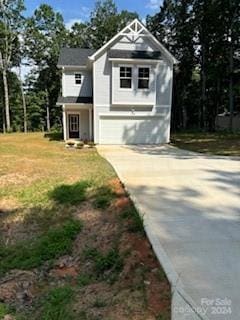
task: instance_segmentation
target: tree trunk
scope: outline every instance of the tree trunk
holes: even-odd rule
[[[201,92],[202,90],[201,97],[201,107],[200,122],[200,126],[202,129],[205,128],[206,104],[206,59],[205,54],[206,56],[205,48],[205,44],[202,44],[202,49],[201,74],[201,81],[202,87]]]
[[[229,110],[230,114],[229,123],[229,130],[232,131],[233,129],[233,125],[234,109],[233,92],[233,49],[232,36],[230,39],[229,57]]]
[[[26,101],[24,92],[23,85],[21,77],[21,66],[19,66],[19,75],[20,87],[22,99],[23,111],[23,120],[24,128],[24,132],[27,133],[27,116]]]
[[[46,91],[46,119],[47,127],[47,131],[50,132],[50,117],[49,106],[49,102],[48,93],[46,89],[45,93]]]
[[[5,117],[4,108],[4,106],[2,109],[2,128],[4,135],[6,132]]]
[[[3,56],[2,58],[2,53],[0,50],[0,67],[2,71],[3,80],[4,88],[4,93],[5,111],[5,115],[3,125],[4,123],[4,130],[10,131],[11,127],[10,122],[9,102],[8,84],[7,79],[7,71],[5,67],[4,68]],[[6,124],[6,129],[5,127]]]
[[[6,125],[6,130],[9,132],[11,129],[10,119],[9,102],[8,84],[7,79],[7,73],[5,67],[3,70],[3,76],[4,92],[5,109]]]
[[[22,81],[20,82],[21,90],[22,99],[23,107],[23,112],[24,128],[24,132],[27,133],[27,114],[26,103],[25,96],[23,88]]]

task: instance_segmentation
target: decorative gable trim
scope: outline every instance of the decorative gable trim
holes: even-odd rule
[[[173,64],[177,64],[178,60],[158,41],[141,22],[137,19],[135,19],[130,23],[116,35],[111,39],[104,45],[91,56],[89,57],[90,61],[95,61],[97,57],[103,53],[105,49],[106,49],[112,45],[118,38],[123,37],[127,37],[130,41],[135,42],[141,37],[146,37],[150,38],[163,53]]]

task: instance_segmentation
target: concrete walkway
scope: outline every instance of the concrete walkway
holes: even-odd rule
[[[172,318],[178,320],[186,319],[191,320],[199,319],[240,320],[240,160],[222,157],[202,155],[182,150],[169,146],[98,146],[98,150],[113,166],[138,207],[144,214],[146,232],[161,263],[164,268],[171,283],[173,292],[172,307]]]

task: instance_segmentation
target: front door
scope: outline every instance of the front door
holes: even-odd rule
[[[76,139],[80,138],[79,129],[80,129],[79,126],[80,119],[79,114],[69,114],[68,116],[69,132],[69,138],[72,139]]]

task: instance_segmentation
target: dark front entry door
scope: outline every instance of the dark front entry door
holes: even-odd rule
[[[79,114],[69,114],[68,116],[69,132],[69,138],[76,138],[74,139],[80,138],[79,131],[80,128],[79,127],[80,118],[79,120]]]

